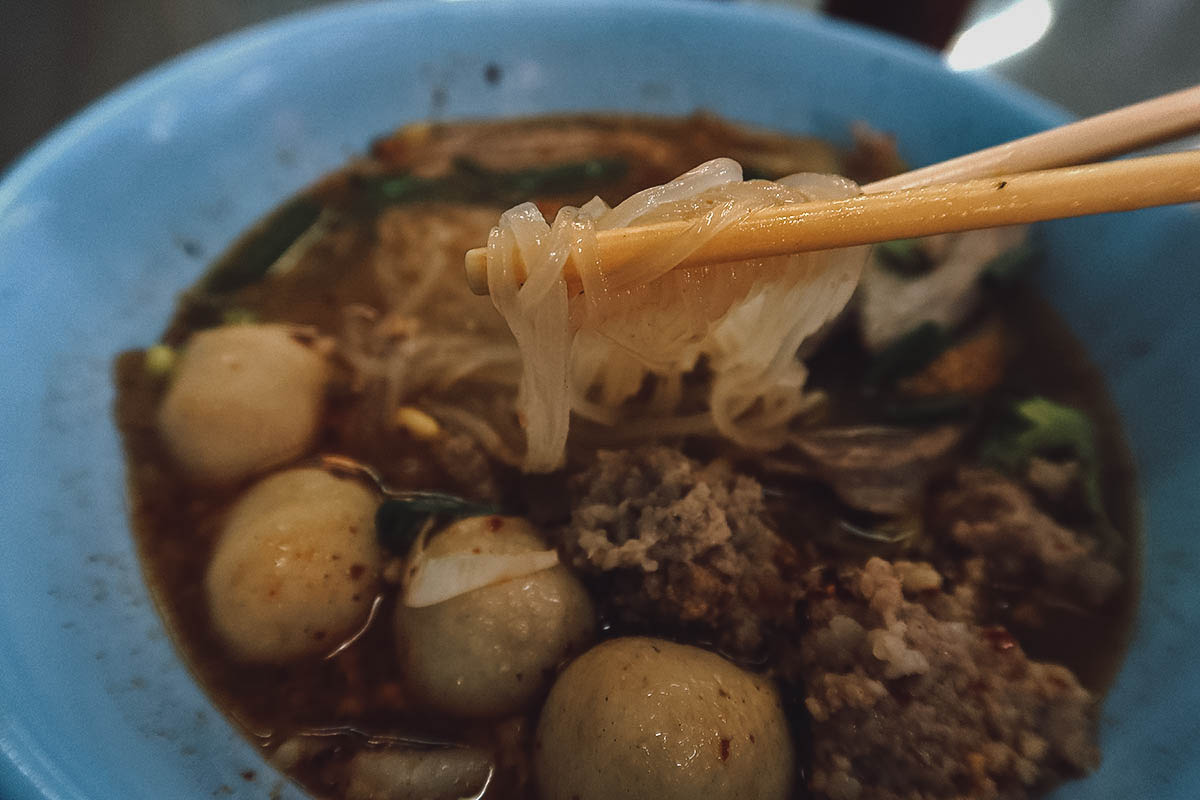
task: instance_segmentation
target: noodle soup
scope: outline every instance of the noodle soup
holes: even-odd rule
[[[696,797],[1033,797],[1096,766],[1095,706],[1120,660],[1135,590],[1132,470],[1101,382],[1065,329],[1025,284],[1038,252],[1023,230],[977,232],[730,270],[718,266],[675,275],[660,258],[637,291],[595,282],[556,297],[559,263],[520,279],[502,262],[523,237],[531,255],[554,238],[585,248],[588,225],[624,224],[622,200],[653,186],[669,185],[630,219],[706,211],[733,215],[758,202],[796,202],[855,189],[846,181],[788,175],[837,173],[864,182],[903,168],[885,137],[862,130],[855,151],[699,118],[575,117],[403,128],[263,221],[183,297],[159,344],[118,359],[118,419],[125,442],[139,544],[156,600],[201,683],[279,767],[320,797]],[[503,209],[529,200],[495,234],[493,302],[471,294],[462,275],[462,253],[486,240]],[[550,286],[532,303],[518,295],[539,280]]]

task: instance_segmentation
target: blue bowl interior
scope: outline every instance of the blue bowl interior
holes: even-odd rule
[[[232,37],[175,61],[98,103],[29,154],[0,182],[0,363],[4,363],[0,566],[0,795],[6,798],[229,797],[302,796],[270,769],[191,682],[149,601],[126,529],[121,455],[110,415],[113,354],[154,341],[178,293],[244,228],[277,203],[365,147],[370,138],[409,120],[601,109],[683,114],[701,106],[744,121],[846,141],[849,123],[861,119],[898,136],[904,156],[923,164],[1058,123],[1061,113],[1003,85],[946,72],[933,55],[823,19],[760,8],[697,3],[352,5],[292,18]],[[1200,714],[1200,682],[1194,680],[1200,600],[1196,581],[1200,544],[1192,532],[1200,473],[1200,444],[1190,416],[1200,409],[1199,329],[1189,315],[1200,295],[1195,207],[1055,223],[1042,231],[1052,254],[1043,284],[1108,376],[1140,466],[1146,527],[1145,582],[1136,639],[1103,717],[1104,765],[1092,778],[1064,787],[1057,797],[1136,796],[1191,799],[1200,791],[1200,738],[1190,735]],[[504,71],[498,87],[482,77],[493,62]]]

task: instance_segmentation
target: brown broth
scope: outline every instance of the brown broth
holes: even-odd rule
[[[1009,627],[1032,658],[1065,664],[1087,688],[1102,693],[1110,686],[1120,668],[1131,633],[1140,586],[1141,520],[1134,463],[1101,373],[1092,364],[1085,349],[1051,307],[1031,289],[1021,285],[1006,296],[998,311],[1006,330],[1009,366],[1001,385],[990,393],[997,398],[1016,398],[1041,395],[1083,411],[1094,421],[1102,470],[1100,476],[1105,509],[1122,540],[1118,551],[1110,556],[1127,579],[1105,608],[1094,612],[1068,606],[1041,609],[1043,625],[1023,624],[1014,610],[1022,602],[1022,592],[997,588],[994,598],[994,622]],[[812,363],[811,382],[835,396],[830,422],[837,424],[887,423],[879,417],[878,401],[864,396],[858,384],[870,361],[853,330],[839,330]],[[838,505],[822,487],[807,487],[803,502],[819,508],[816,517],[837,512]],[[997,411],[989,405],[970,421],[977,437]],[[893,557],[904,549],[876,550]]]

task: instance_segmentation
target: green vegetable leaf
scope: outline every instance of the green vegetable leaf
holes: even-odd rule
[[[986,286],[997,288],[1008,288],[1017,283],[1030,273],[1040,261],[1041,253],[1037,248],[1028,242],[1024,242],[995,256],[984,265],[980,280]]]
[[[1098,516],[1104,515],[1099,476],[1099,458],[1093,425],[1087,415],[1075,408],[1060,404],[1041,396],[1036,396],[1016,403],[1012,408],[1012,423],[996,432],[983,446],[981,455],[984,461],[1012,474],[1023,474],[1034,455],[1059,460],[1068,459],[1077,461],[1080,465],[1082,485],[1089,510]]]
[[[1011,410],[1018,425],[1016,430],[990,441],[984,453],[987,459],[1010,471],[1022,470],[1033,455],[1074,458],[1082,462],[1095,462],[1096,456],[1093,427],[1087,416],[1077,409],[1057,403],[1044,397],[1037,396],[1016,403]]]
[[[419,202],[500,203],[509,205],[542,196],[594,191],[624,176],[629,166],[625,160],[616,158],[598,158],[511,171],[493,171],[468,158],[457,158],[450,172],[443,176],[426,178],[404,173],[364,178],[368,194],[376,208]]]
[[[880,258],[880,262],[891,272],[904,277],[918,277],[931,271],[934,266],[934,261],[926,249],[923,240],[915,238],[888,241],[876,245],[875,251]]]
[[[261,222],[237,245],[213,265],[200,285],[203,292],[215,294],[229,293],[260,280],[283,254],[307,231],[316,223],[322,209],[319,203],[308,197],[299,197],[281,207]]]
[[[552,195],[586,191],[620,178],[627,172],[628,164],[623,159],[609,158],[597,158],[578,162],[525,169],[510,173],[491,173],[484,177],[491,177],[496,181],[498,193],[509,195],[507,199],[517,203],[539,195]]]
[[[398,555],[406,554],[426,521],[431,518],[457,518],[498,513],[498,509],[489,505],[466,500],[453,495],[434,492],[406,492],[387,499],[379,506],[375,517],[376,531],[381,544],[390,551]]]

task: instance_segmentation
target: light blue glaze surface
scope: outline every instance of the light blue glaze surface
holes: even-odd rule
[[[215,43],[158,69],[87,110],[26,156],[0,181],[0,553],[0,798],[157,798],[264,797],[280,780],[190,681],[149,602],[127,531],[119,444],[110,418],[112,357],[119,350],[153,343],[179,292],[243,229],[273,206],[399,123],[435,115],[452,118],[584,109],[680,113],[703,107],[745,121],[846,140],[848,123],[861,119],[898,135],[903,153],[913,164],[929,162],[1058,123],[1061,113],[1006,86],[948,73],[932,55],[828,21],[766,9],[683,3],[357,4],[286,20]],[[1200,414],[1200,328],[1192,316],[1200,298],[1200,231],[1195,207],[1046,225],[1052,265],[1044,284],[1108,375],[1141,468],[1146,525],[1146,583],[1133,650],[1104,711],[1104,765],[1093,778],[1064,788],[1056,797],[1194,798],[1200,794],[1200,648],[1200,538],[1196,534],[1200,449],[1195,421]],[[498,88],[482,77],[489,62],[504,69]],[[183,253],[185,240],[204,251],[200,259]]]

